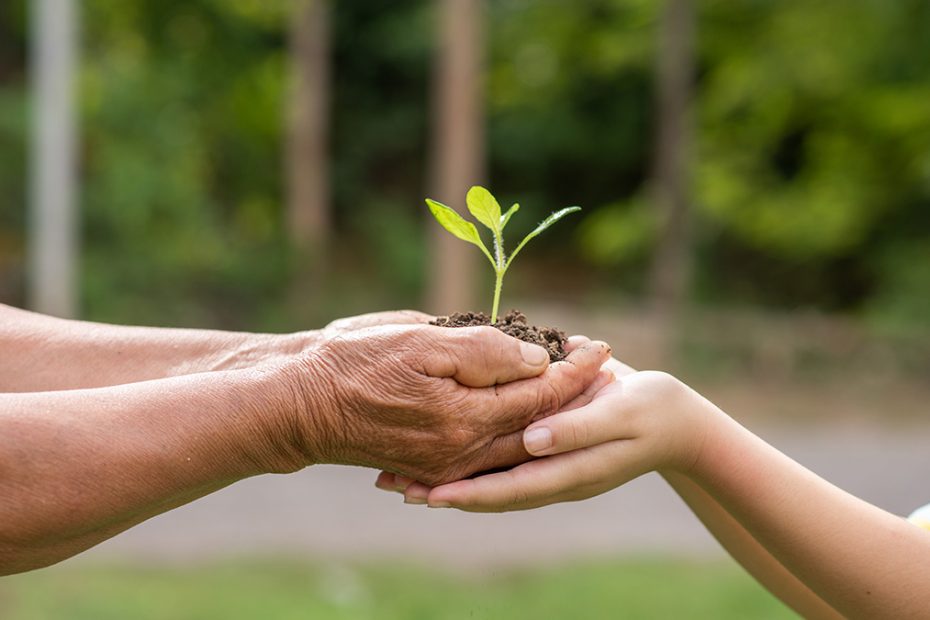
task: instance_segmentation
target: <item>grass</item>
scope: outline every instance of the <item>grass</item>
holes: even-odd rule
[[[385,563],[361,565],[313,565],[280,561],[241,561],[182,568],[98,567],[91,568],[61,567],[0,579],[0,616],[5,620],[150,620],[227,620],[265,618],[276,620],[342,619],[416,620],[569,618],[575,620],[601,618],[650,619],[654,618],[777,619],[795,616],[731,563],[697,563],[650,559],[607,563],[590,563],[527,571],[489,571],[465,576],[426,568]]]

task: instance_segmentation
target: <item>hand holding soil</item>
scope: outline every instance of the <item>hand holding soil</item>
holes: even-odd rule
[[[605,343],[586,341],[578,346],[565,361],[549,364],[547,351],[536,345],[523,343],[494,328],[482,326],[448,329],[426,325],[389,325],[346,332],[327,340],[318,350],[288,370],[294,392],[302,397],[287,424],[298,431],[297,448],[305,463],[350,464],[377,467],[434,484],[460,479],[476,472],[518,464],[530,458],[522,446],[521,432],[530,422],[556,412],[585,389],[593,381],[610,350]]]
[[[0,366],[0,556],[0,574],[10,574],[52,564],[99,543],[144,520],[252,475],[298,470],[316,462],[375,466],[437,485],[482,471],[528,461],[521,439],[522,430],[534,420],[553,413],[588,387],[609,354],[607,345],[586,340],[564,361],[550,364],[545,348],[519,341],[488,325],[451,329],[424,324],[433,317],[410,311],[377,313],[335,321],[323,330],[280,335],[115,326],[54,319],[0,305],[0,348],[12,363]]]

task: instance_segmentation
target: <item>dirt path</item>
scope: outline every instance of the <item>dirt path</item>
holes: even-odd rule
[[[282,553],[315,559],[390,556],[463,567],[518,564],[603,555],[662,553],[704,556],[721,554],[716,544],[657,476],[646,476],[600,498],[581,503],[555,506],[532,512],[497,515],[474,515],[402,505],[398,497],[373,489],[373,473],[358,468],[314,467],[292,476],[267,476],[246,480],[206,498],[145,523],[70,562],[96,562],[117,559],[145,561],[186,561],[239,555]],[[755,428],[763,437],[831,481],[895,513],[905,513],[930,500],[930,427],[890,430],[858,425],[798,431],[787,428]]]

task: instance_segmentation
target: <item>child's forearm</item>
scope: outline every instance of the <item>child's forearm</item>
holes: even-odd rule
[[[750,433],[698,394],[668,374],[653,372],[614,373],[621,378],[595,393],[588,404],[532,423],[524,432],[524,445],[529,453],[541,457],[509,471],[443,485],[422,494],[431,507],[449,506],[472,511],[516,510],[590,497],[621,485],[647,471],[677,472],[693,481],[721,510],[686,488],[685,494],[724,543],[776,592],[805,614],[819,606],[796,585],[800,582],[841,616],[859,618],[926,618],[930,596],[930,533],[832,486]],[[408,497],[423,490],[415,484],[404,489]],[[789,580],[778,564],[795,577]]]
[[[813,619],[841,618],[841,616],[785,568],[700,486],[682,474],[670,472],[662,475],[670,485],[728,553],[768,590],[804,618]]]
[[[689,476],[702,488],[781,564],[828,604],[848,618],[925,618],[930,600],[930,581],[925,574],[930,563],[930,534],[900,518],[890,514],[835,487],[781,453],[717,410],[702,452]]]
[[[101,387],[208,371],[238,369],[282,355],[298,353],[316,337],[313,332],[288,335],[253,334],[210,330],[131,327],[62,320],[0,305],[0,392],[26,392]]]

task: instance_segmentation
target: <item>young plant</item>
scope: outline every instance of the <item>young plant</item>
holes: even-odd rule
[[[567,214],[581,210],[578,206],[568,207],[553,213],[537,226],[533,231],[526,235],[509,257],[505,254],[503,232],[511,218],[519,209],[519,204],[515,204],[503,214],[498,202],[488,190],[479,186],[474,186],[467,193],[466,202],[469,212],[481,223],[491,231],[493,238],[493,256],[481,239],[475,225],[461,217],[455,210],[441,203],[427,198],[426,202],[436,220],[449,232],[460,239],[476,245],[490,261],[496,275],[491,318],[492,323],[497,321],[503,278],[518,252],[531,240]]]

